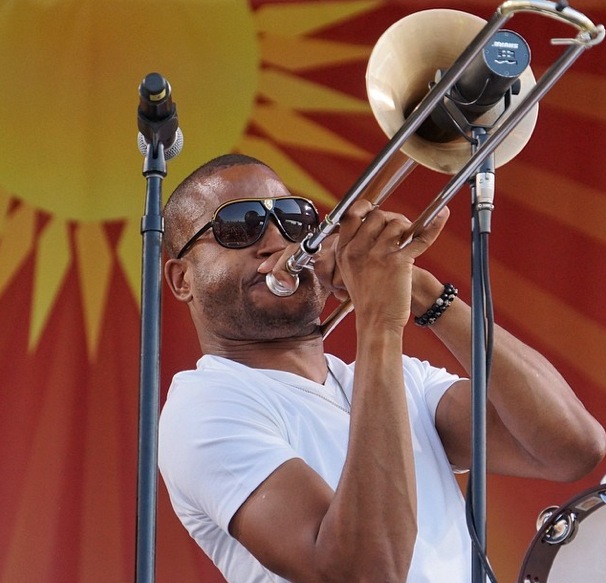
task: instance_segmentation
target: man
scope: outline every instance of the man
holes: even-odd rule
[[[411,313],[434,332],[468,370],[470,365],[470,308],[456,296],[456,290],[413,264],[438,236],[449,215],[446,209],[402,251],[397,247],[410,223],[402,216],[374,208],[366,201],[355,202],[315,262],[314,270],[303,270],[299,289],[290,297],[277,297],[268,290],[264,277],[271,271],[287,284],[288,277],[279,267],[318,221],[311,203],[293,197],[271,169],[253,158],[229,154],[200,167],[176,189],[165,208],[167,255],[165,275],[174,296],[188,305],[204,355],[195,370],[176,374],[161,416],[159,464],[174,507],[185,527],[231,582],[318,581],[470,582],[470,552],[462,498],[452,470],[470,467],[470,382],[402,354]],[[540,355],[497,326],[490,384],[487,443],[489,472],[561,480],[575,480],[594,468],[606,451],[604,430],[588,413],[556,370]],[[317,324],[329,292],[350,296],[356,311],[357,351],[355,366],[325,353]],[[425,316],[432,305],[434,317]]]

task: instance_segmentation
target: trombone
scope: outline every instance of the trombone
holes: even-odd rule
[[[495,166],[503,165],[517,155],[530,139],[538,114],[538,103],[584,51],[602,42],[605,35],[604,25],[598,25],[563,1],[531,0],[507,0],[499,6],[489,21],[459,11],[443,9],[422,11],[403,18],[385,31],[373,49],[366,73],[367,90],[372,111],[389,141],[339,203],[327,215],[315,231],[302,241],[299,248],[286,262],[286,269],[294,281],[294,289],[284,287],[270,272],[265,279],[269,289],[277,296],[292,295],[298,286],[298,274],[311,263],[322,243],[335,229],[343,216],[356,200],[366,198],[378,206],[399,186],[418,164],[454,176],[411,225],[405,239],[401,240],[400,249],[409,244],[451,200],[488,156],[495,154]],[[552,44],[568,46],[536,83],[530,68],[526,68],[506,91],[500,104],[484,112],[476,121],[491,129],[486,140],[469,156],[471,138],[467,136],[442,142],[421,137],[423,126],[434,112],[452,108],[454,86],[483,59],[483,52],[512,17],[523,12],[543,15],[572,26],[578,30],[575,38],[551,39]],[[333,311],[322,324],[323,337],[329,335],[353,307],[348,299]],[[453,119],[462,134],[470,128],[468,120],[464,119],[462,128],[455,114]]]

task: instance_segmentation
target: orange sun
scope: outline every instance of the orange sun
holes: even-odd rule
[[[0,159],[0,203],[4,209],[0,250],[0,294],[32,251],[35,255],[34,298],[31,312],[30,349],[36,346],[70,266],[77,263],[90,355],[95,353],[116,257],[104,227],[115,221],[123,223],[117,250],[118,260],[138,302],[140,283],[140,217],[143,212],[145,184],[141,174],[143,159],[137,148],[138,84],[148,72],[158,71],[171,82],[185,142],[182,153],[168,164],[165,192],[202,161],[227,151],[242,150],[280,168],[286,184],[326,205],[335,205],[332,194],[279,148],[293,144],[360,160],[370,159],[370,154],[301,114],[315,111],[369,113],[368,103],[301,78],[296,73],[319,66],[367,59],[371,47],[306,38],[312,31],[375,8],[377,2],[335,2],[316,11],[311,5],[269,4],[255,11],[245,2],[181,1],[169,4],[152,0],[145,2],[41,1],[11,4],[0,12],[0,65],[8,92],[1,102],[4,142],[10,145]],[[267,139],[246,132],[249,123],[261,129]],[[40,212],[45,214],[44,225],[38,230]]]

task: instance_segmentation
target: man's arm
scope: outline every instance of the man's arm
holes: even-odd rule
[[[230,531],[253,555],[272,571],[293,582],[405,581],[410,564],[416,535],[416,492],[414,464],[401,369],[401,336],[394,341],[376,336],[362,347],[368,356],[366,362],[357,360],[352,403],[349,446],[343,471],[335,493],[309,466],[299,459],[288,461],[275,471],[247,500],[232,519]],[[381,357],[386,366],[377,367],[376,363]]]
[[[606,441],[604,429],[588,412],[559,373],[547,359],[495,324],[493,357],[489,384],[487,414],[487,459],[488,471],[502,474],[565,481],[577,480],[589,472],[603,459],[606,452]],[[451,463],[458,467],[469,467],[470,455],[471,385],[467,380],[455,384],[440,401],[436,414],[436,424]],[[471,366],[471,310],[463,301],[458,298],[430,328],[459,361],[469,374]],[[413,289],[413,311],[417,316],[425,311],[442,292],[442,284],[426,271],[416,269]]]
[[[334,493],[301,459],[286,462],[264,481],[235,514],[230,525],[230,532],[269,569],[294,582],[344,581],[405,581],[409,570],[416,538],[416,484],[412,442],[402,370],[402,339],[404,327],[409,318],[413,267],[414,259],[435,240],[447,217],[447,210],[403,253],[396,244],[409,224],[403,217],[376,210],[370,213],[370,205],[366,200],[355,205],[341,224],[336,258],[342,278],[356,309],[357,349],[348,450],[341,478]]]

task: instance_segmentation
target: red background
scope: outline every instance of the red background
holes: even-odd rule
[[[0,410],[0,581],[8,583],[51,582],[126,582],[134,579],[139,343],[139,307],[118,257],[129,219],[102,220],[98,225],[109,252],[109,284],[94,357],[90,354],[86,318],[80,289],[89,273],[75,259],[68,266],[38,341],[32,347],[30,326],[36,301],[37,245],[52,218],[52,212],[27,201],[2,182],[0,174],[0,199],[4,213],[0,229],[0,358],[2,406]],[[512,162],[498,171],[491,243],[491,269],[497,321],[552,359],[590,411],[605,424],[606,318],[604,308],[606,232],[605,147],[606,124],[604,46],[588,51],[541,104],[538,123],[528,147]],[[547,505],[559,504],[597,483],[606,472],[604,463],[587,478],[571,485],[491,476],[488,483],[489,553],[500,581],[514,581],[533,535],[537,513]],[[172,514],[164,487],[160,482],[157,533],[157,579],[160,583],[222,580]],[[270,143],[338,199],[356,179],[370,161],[297,144],[270,136],[252,115],[245,134]],[[446,281],[455,281],[463,297],[469,300],[469,194],[463,190],[452,203],[449,228],[422,263]],[[369,3],[367,11],[302,36],[370,48],[388,25],[407,14],[439,4],[419,1]],[[162,399],[175,371],[193,366],[200,353],[187,311],[164,290],[161,383]],[[300,115],[370,153],[378,152],[386,140],[369,113],[302,108]],[[298,70],[298,77],[364,101],[365,59]],[[445,179],[421,167],[385,205],[413,217],[423,210]],[[529,39],[543,39],[533,49],[533,68],[538,75],[550,64],[554,49],[546,44],[551,36],[571,35],[570,30],[549,19],[532,16],[515,27]],[[407,343],[409,352],[458,370],[456,363],[427,331],[414,329]],[[327,340],[327,348],[347,360],[354,356],[352,316]],[[496,6],[483,0],[439,3],[488,18]],[[31,240],[17,269],[7,269],[14,259],[14,236],[30,228]],[[74,258],[80,252],[81,221],[66,220],[67,245]],[[603,2],[587,0],[575,4],[596,22],[606,21]],[[257,13],[272,4],[329,9],[330,2],[254,2],[250,8]],[[169,163],[167,189],[179,180]],[[259,95],[256,106],[267,104],[269,99]],[[280,69],[265,62],[264,69]]]

